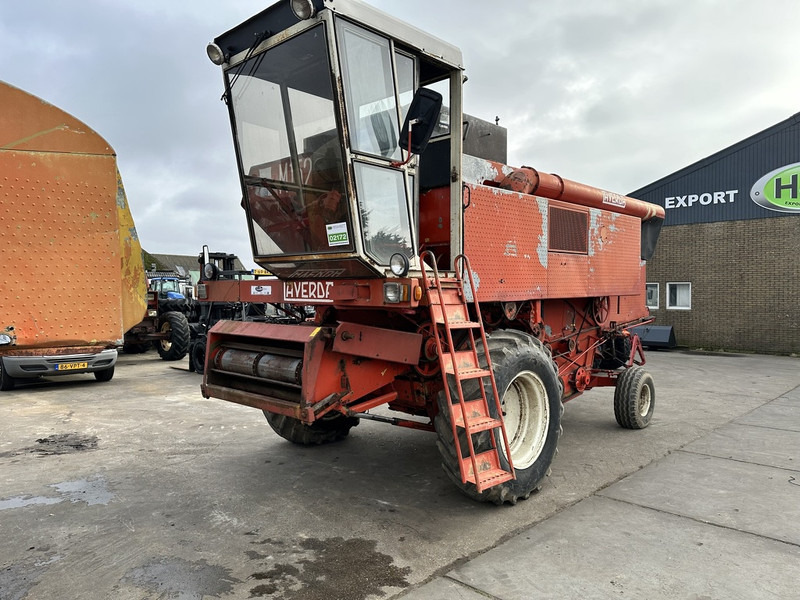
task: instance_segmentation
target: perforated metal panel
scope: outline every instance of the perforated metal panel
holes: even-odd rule
[[[0,285],[0,330],[11,332],[17,341],[11,350],[63,347],[104,347],[121,342],[125,329],[140,321],[144,314],[144,278],[141,250],[118,174],[113,150],[103,138],[69,114],[23,91],[0,82],[0,212],[0,264],[4,269]]]
[[[640,218],[598,209],[585,209],[563,202],[482,186],[472,188],[470,205],[465,212],[465,249],[477,278],[479,301],[593,297],[643,294],[642,264],[639,257],[641,230]],[[549,222],[554,214],[562,220],[554,227]],[[561,237],[554,241],[550,235]],[[563,249],[555,252],[554,247]]]
[[[14,325],[19,346],[40,346],[54,343],[74,345],[108,342],[121,339],[120,256],[116,207],[116,182],[113,156],[82,156],[61,154],[0,152],[0,243],[0,264],[4,265],[5,276],[2,282],[2,327]]]

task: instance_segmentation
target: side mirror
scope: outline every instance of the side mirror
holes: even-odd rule
[[[440,115],[442,103],[442,94],[427,88],[419,88],[415,94],[410,106],[400,134],[399,145],[402,150],[409,151],[413,154],[421,154],[425,149],[432,135]]]

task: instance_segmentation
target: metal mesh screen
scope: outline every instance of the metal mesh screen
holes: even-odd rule
[[[588,254],[588,215],[584,212],[554,207],[550,207],[549,214],[549,251]]]

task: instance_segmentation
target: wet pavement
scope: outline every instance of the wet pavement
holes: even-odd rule
[[[656,412],[651,426],[641,431],[620,430],[613,418],[613,390],[597,389],[566,405],[560,451],[542,491],[514,507],[477,504],[458,493],[441,471],[433,435],[363,421],[343,443],[317,448],[299,448],[275,436],[258,411],[199,396],[199,377],[179,364],[161,362],[155,353],[122,357],[113,380],[105,384],[78,375],[0,393],[0,599],[68,598],[162,599],[241,598],[371,600],[375,598],[739,598],[792,597],[800,549],[800,359],[785,357],[650,352],[647,363],[656,381]]]

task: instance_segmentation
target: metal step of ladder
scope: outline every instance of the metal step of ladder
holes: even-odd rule
[[[479,493],[494,486],[515,478],[509,445],[502,417],[502,410],[492,369],[488,345],[482,321],[469,262],[465,255],[457,256],[454,265],[456,269],[455,277],[443,277],[439,274],[434,256],[429,250],[421,254],[422,272],[430,308],[434,334],[442,375],[462,483],[472,482]],[[476,452],[474,435],[489,431],[490,448]],[[475,379],[480,393],[469,399],[464,396],[464,382]],[[480,365],[477,350],[477,343],[482,344],[487,365]],[[453,337],[455,330],[466,334],[457,349]],[[499,442],[503,444],[506,463],[501,462]],[[493,417],[489,409],[489,402],[494,402],[497,417]],[[490,381],[491,398],[487,397],[486,381]],[[465,282],[468,286],[470,302],[465,293]],[[454,384],[455,395],[451,393],[450,383]],[[460,447],[465,439],[467,448]],[[469,308],[470,303],[473,307],[472,317]]]

